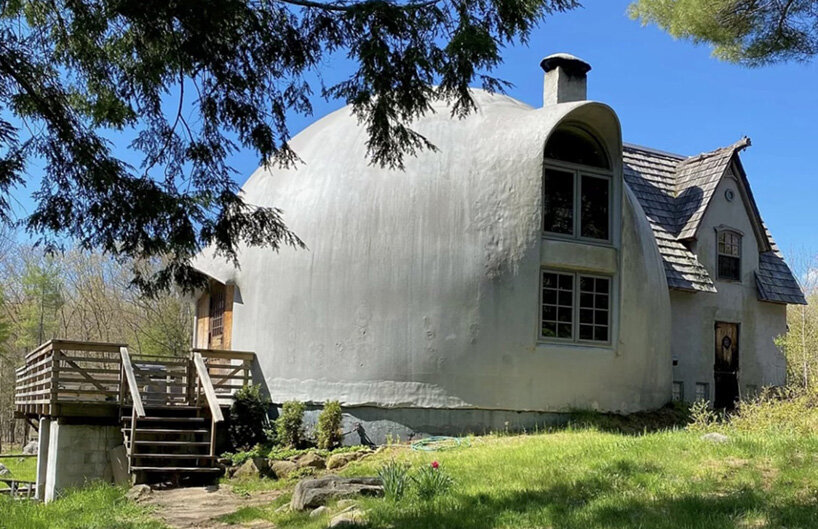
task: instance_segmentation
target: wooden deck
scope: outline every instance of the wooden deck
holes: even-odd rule
[[[51,340],[26,355],[26,364],[16,370],[15,405],[16,416],[23,418],[56,417],[117,417],[121,406],[132,404],[125,373],[122,350],[128,347],[124,344]],[[253,383],[253,365],[256,356],[252,352],[194,349],[187,357],[169,357],[128,355],[134,372],[135,382],[144,395],[143,404],[182,405],[201,405],[205,402],[199,375],[194,377],[196,368],[194,358],[197,353],[201,356],[204,369],[211,381],[215,397],[221,406],[229,406],[236,391],[246,385]]]
[[[15,416],[29,420],[42,418],[71,418],[76,421],[101,420],[120,423],[131,472],[217,472],[215,450],[216,428],[224,419],[223,408],[231,405],[235,394],[240,388],[253,383],[254,353],[194,348],[186,357],[131,355],[125,344],[51,340],[25,356],[26,364],[16,371]]]

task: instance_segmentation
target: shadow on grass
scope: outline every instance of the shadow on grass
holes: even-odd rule
[[[591,428],[601,431],[629,435],[640,435],[660,431],[684,428],[690,421],[689,409],[685,405],[678,403],[671,403],[657,410],[641,412],[624,415],[577,410],[572,412],[567,427]]]
[[[727,492],[699,493],[693,492],[667,497],[656,497],[652,492],[632,486],[617,487],[620,478],[639,474],[662,472],[657,467],[624,461],[614,461],[597,475],[567,483],[533,483],[531,489],[469,495],[456,494],[427,504],[381,504],[371,510],[369,525],[372,529],[390,527],[405,529],[491,529],[499,527],[550,527],[562,529],[594,529],[601,528],[624,529],[648,528],[653,529],[675,529],[682,528],[711,529],[767,527],[814,528],[818,517],[818,504],[812,499],[800,503],[792,499],[771,498],[757,490],[743,489]]]

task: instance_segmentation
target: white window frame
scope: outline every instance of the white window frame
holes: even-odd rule
[[[710,388],[710,384],[706,382],[695,382],[695,389],[694,398],[698,401],[703,400],[708,403],[711,402]],[[699,388],[703,388],[705,395],[704,399],[699,399]]]
[[[603,347],[612,345],[613,329],[613,317],[615,284],[613,276],[602,274],[589,273],[545,267],[541,267],[539,277],[538,309],[537,328],[538,341],[545,343],[555,343],[574,344]],[[568,275],[572,276],[572,338],[545,336],[542,332],[542,312],[544,304],[543,295],[543,277],[545,273]],[[608,336],[606,341],[579,339],[580,316],[580,277],[608,279],[609,288],[608,292],[607,323]]]
[[[540,226],[544,235],[550,238],[578,241],[595,244],[608,245],[613,244],[614,220],[613,211],[614,207],[613,190],[613,171],[574,163],[550,159],[546,159],[543,170],[543,221]],[[547,190],[545,183],[545,172],[550,169],[573,173],[573,219],[572,234],[566,234],[548,231],[544,227],[545,211],[544,207]],[[581,236],[581,182],[583,175],[604,180],[608,183],[608,239],[601,239]]]

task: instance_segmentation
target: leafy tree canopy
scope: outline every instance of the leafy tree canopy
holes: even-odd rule
[[[638,0],[630,6],[630,15],[645,24],[654,23],[675,37],[689,39],[698,43],[708,43],[713,46],[715,55],[723,60],[754,66],[790,60],[809,60],[818,53],[818,2],[814,0],[792,0],[770,1],[746,0]]]
[[[235,263],[239,243],[275,248],[303,245],[296,235],[288,230],[278,209],[247,204],[238,196],[229,159],[238,149],[253,149],[264,163],[297,164],[297,155],[288,145],[287,115],[311,113],[310,96],[315,92],[348,102],[369,134],[368,150],[373,163],[400,169],[405,155],[434,146],[410,128],[411,120],[429,111],[432,99],[451,101],[456,116],[468,113],[474,106],[467,87],[476,80],[490,90],[502,89],[505,83],[487,74],[501,61],[500,48],[515,39],[525,41],[533,27],[547,14],[577,7],[576,0],[361,0],[0,0],[0,217],[10,222],[9,192],[26,178],[32,164],[42,171],[42,183],[35,196],[36,208],[23,223],[47,245],[69,237],[84,247],[139,261],[162,260],[162,268],[135,269],[135,283],[150,293],[175,283],[189,288],[204,282],[190,265],[191,258],[206,245]],[[314,73],[332,53],[346,53],[355,66],[349,77],[333,86],[313,86]],[[136,137],[128,147],[137,153],[141,162],[134,167],[116,156],[104,133],[111,131],[132,132]]]

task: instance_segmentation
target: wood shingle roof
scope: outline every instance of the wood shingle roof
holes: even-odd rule
[[[737,153],[750,143],[744,139],[735,144],[693,157],[686,157],[627,144],[623,147],[624,180],[637,197],[648,218],[664,263],[668,286],[674,289],[705,292],[717,292],[710,274],[684,242],[693,238],[715,190]],[[759,299],[779,303],[806,304],[804,296],[793,275],[766,229],[763,247],[772,249],[760,253],[756,277]],[[751,215],[758,214],[753,204]]]

